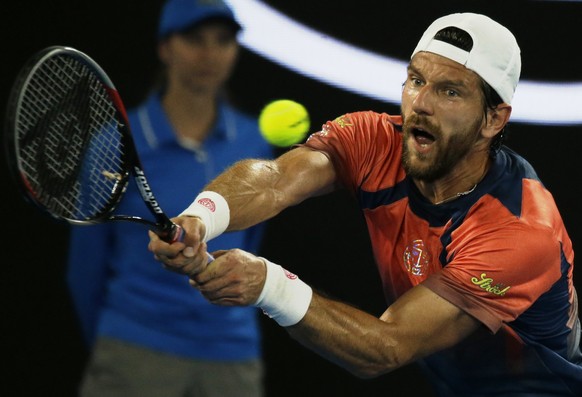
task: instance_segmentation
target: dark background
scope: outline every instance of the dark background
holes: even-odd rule
[[[75,396],[75,389],[87,358],[65,286],[64,277],[68,227],[38,214],[21,199],[7,172],[2,151],[0,173],[2,192],[1,218],[6,226],[4,230],[1,287],[2,299],[0,396]],[[533,80],[582,81],[579,23],[582,19],[582,3],[550,1],[345,1],[281,0],[267,2],[297,19],[329,35],[380,53],[407,59],[424,30],[435,18],[450,12],[472,11],[485,13],[513,30],[521,46],[523,64],[522,79]],[[128,107],[136,104],[146,93],[157,65],[154,46],[160,0],[139,3],[119,0],[83,1],[60,0],[36,2],[2,2],[0,6],[0,30],[3,39],[0,81],[0,109],[4,109],[11,85],[20,67],[35,52],[49,45],[69,45],[90,54],[111,75]],[[331,196],[310,200],[295,208],[290,208],[268,223],[269,231],[263,249],[264,255],[297,273],[306,281],[330,294],[378,315],[384,310],[384,305],[362,220],[352,201],[341,192]],[[301,347],[273,322],[264,318],[264,348],[267,365],[267,389],[269,396],[386,396],[431,396],[430,390],[414,364],[374,380],[359,380]],[[232,86],[233,95],[244,109],[256,115],[268,100],[284,97],[298,100],[310,110],[314,130],[327,120],[349,111],[370,109],[395,113],[398,107],[345,92],[293,73],[244,49]],[[577,196],[580,192],[578,158],[582,141],[582,126],[550,126],[511,123],[508,144],[530,160],[558,203],[576,249],[582,242],[582,225]],[[575,283],[582,286],[582,277],[579,273]]]

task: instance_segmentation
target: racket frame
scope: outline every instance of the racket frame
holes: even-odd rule
[[[38,208],[44,213],[55,219],[64,221],[74,225],[89,225],[103,223],[107,221],[129,221],[143,224],[148,226],[163,239],[171,242],[181,240],[182,236],[182,229],[171,221],[159,205],[148,182],[133,140],[125,106],[117,90],[109,77],[99,64],[86,54],[71,47],[63,46],[52,46],[43,49],[30,58],[20,71],[12,87],[7,105],[4,137],[6,157],[11,174],[26,201]],[[24,95],[23,94],[34,74],[42,63],[55,56],[65,56],[70,57],[84,64],[93,74],[104,87],[116,110],[117,126],[120,132],[121,145],[125,148],[121,157],[123,171],[116,176],[116,181],[107,204],[102,211],[87,219],[76,219],[52,212],[36,195],[25,175],[21,170],[18,139],[16,135],[18,119]],[[113,214],[128,187],[130,176],[134,181],[145,204],[155,221],[150,220],[137,216]]]

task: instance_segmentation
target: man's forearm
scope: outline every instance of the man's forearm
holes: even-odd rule
[[[301,147],[288,151],[275,160],[264,160],[250,159],[237,162],[207,185],[205,189],[218,192],[227,200],[230,208],[230,224],[227,230],[241,230],[273,217],[286,208],[300,203],[307,198],[330,192],[334,188],[335,172],[329,159],[322,153]]]
[[[308,312],[298,324],[286,328],[291,337],[328,360],[362,378],[372,378],[386,373],[399,367],[404,364],[398,362],[397,343],[391,339],[387,331],[388,325],[375,317],[349,305],[329,299],[314,293]]]
[[[249,159],[237,162],[207,185],[205,190],[217,192],[227,200],[230,211],[230,223],[226,231],[242,230],[268,219],[276,215],[285,208],[280,199],[281,194],[277,189],[277,183],[279,179],[277,167],[274,161]]]

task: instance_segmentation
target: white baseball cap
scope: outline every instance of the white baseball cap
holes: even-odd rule
[[[513,34],[505,27],[488,17],[480,14],[470,13],[455,13],[437,19],[426,30],[412,54],[411,58],[420,51],[427,51],[443,56],[461,64],[475,72],[489,84],[494,89],[504,102],[510,104],[520,77],[521,65],[520,49]],[[473,47],[469,52],[433,37],[441,30],[451,26],[464,30],[470,35],[473,41]]]

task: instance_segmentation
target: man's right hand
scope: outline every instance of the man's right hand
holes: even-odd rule
[[[184,232],[183,240],[172,243],[168,243],[159,238],[155,233],[149,231],[149,235],[150,241],[147,248],[154,254],[154,258],[163,264],[166,269],[192,277],[199,273],[206,268],[210,258],[207,249],[207,245],[202,240],[205,233],[205,226],[199,218],[187,216],[182,216],[171,219],[172,221],[182,227]]]

